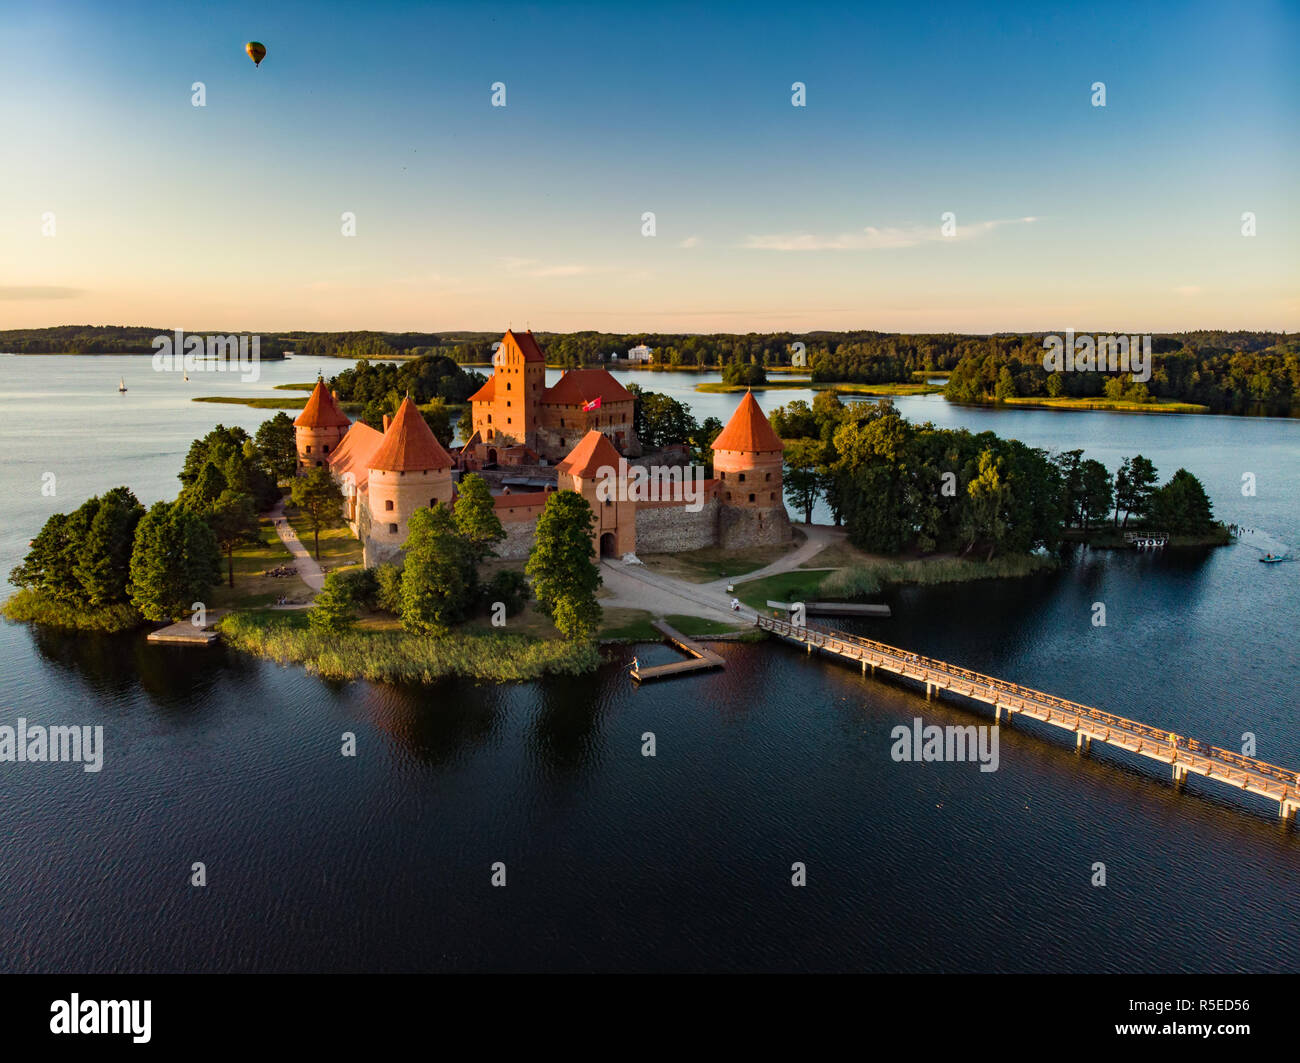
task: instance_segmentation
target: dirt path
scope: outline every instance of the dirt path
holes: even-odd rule
[[[323,588],[324,574],[320,566],[301,542],[283,513],[283,501],[267,512],[266,517],[271,520],[282,542],[293,556],[298,576],[311,590],[318,592]]]
[[[609,560],[602,561],[601,570],[604,585],[614,596],[600,599],[603,606],[645,610],[658,617],[676,614],[693,616],[733,624],[751,624],[754,620],[756,612],[743,604],[734,612],[730,605],[733,595],[726,592],[727,584],[739,584],[790,570],[803,564],[829,545],[840,541],[846,536],[842,530],[827,526],[800,525],[808,538],[801,546],[766,567],[743,576],[725,578],[706,583],[694,583],[649,570],[644,566]]]

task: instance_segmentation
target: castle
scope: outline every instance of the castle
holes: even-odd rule
[[[525,486],[541,489],[514,491],[499,471],[487,471],[497,513],[507,534],[495,553],[505,559],[525,558],[532,546],[536,522],[553,490],[573,490],[585,496],[597,520],[591,543],[597,556],[676,552],[714,546],[733,548],[789,542],[792,534],[782,495],[782,444],[749,391],[714,444],[714,479],[693,479],[678,461],[656,461],[664,455],[643,456],[633,429],[633,397],[605,370],[570,370],[548,389],[544,384],[545,361],[530,332],[520,338],[507,331],[495,361],[493,377],[472,397],[472,431],[464,447],[450,451],[440,444],[409,395],[379,431],[362,422],[352,423],[321,380],[294,422],[299,473],[326,466],[343,489],[343,516],[363,546],[366,566],[400,558],[410,516],[421,506],[453,505],[460,474],[507,466],[527,475]]]
[[[520,335],[507,331],[493,356],[494,374],[471,398],[472,433],[462,451],[471,466],[535,464],[539,458],[553,463],[562,460],[588,431],[595,430],[607,436],[618,452],[634,458],[642,452],[633,427],[634,397],[605,369],[567,370],[553,386],[545,386],[546,361],[530,330]]]

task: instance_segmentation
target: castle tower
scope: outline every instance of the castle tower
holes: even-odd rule
[[[605,434],[592,428],[557,467],[557,482],[560,489],[572,490],[581,493],[591,507],[596,520],[593,536],[593,548],[597,558],[608,556],[619,557],[636,550],[636,502],[628,497],[628,464],[617,452]]]
[[[366,550],[366,564],[394,555],[408,536],[408,519],[418,508],[451,503],[452,491],[450,471],[454,461],[434,436],[409,394],[384,433],[383,440],[368,461],[367,489],[370,527]],[[374,547],[377,556],[370,556]]]
[[[532,448],[536,447],[539,407],[545,388],[545,358],[530,330],[520,335],[508,329],[493,357],[494,373],[485,385],[471,397],[472,426],[488,446],[501,445],[506,439]]]
[[[299,474],[304,474],[313,467],[329,465],[330,457],[352,424],[349,419],[339,408],[336,395],[327,390],[322,379],[318,379],[305,407],[294,422]]]
[[[729,548],[748,545],[764,545],[788,541],[792,535],[784,504],[782,481],[783,444],[759,407],[751,392],[747,391],[735,413],[713,444],[715,474],[720,479],[723,510],[720,531],[720,545]]]

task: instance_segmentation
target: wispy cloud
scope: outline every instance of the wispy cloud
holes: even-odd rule
[[[677,244],[681,248],[693,248],[699,245],[701,241],[699,237],[695,235],[691,235]]]
[[[953,235],[945,237],[939,225],[900,227],[881,227],[869,226],[859,231],[830,236],[811,234],[784,234],[750,235],[742,246],[749,249],[784,251],[853,250],[895,249],[916,246],[924,243],[969,240],[982,236],[1001,226],[1035,223],[1037,217],[1024,217],[1017,219],[991,220],[973,223],[957,223]]]
[[[599,271],[589,266],[577,264],[544,264],[535,259],[508,257],[502,260],[504,266],[509,272],[518,273],[537,278],[569,277],[587,274]]]
[[[27,300],[53,300],[78,298],[88,293],[85,289],[59,286],[0,286],[0,300],[22,301]]]

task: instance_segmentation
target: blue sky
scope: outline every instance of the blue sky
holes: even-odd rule
[[[4,4],[0,9],[8,56],[0,74],[0,134],[13,151],[0,183],[0,328],[79,322],[227,328],[544,329],[731,331],[826,328],[922,330],[1300,328],[1297,224],[1300,4],[1119,4],[777,5],[444,4]],[[242,51],[250,38],[267,44],[268,57],[257,70]],[[490,107],[492,83],[505,82],[507,107]],[[791,107],[792,82],[806,83],[807,107]],[[1107,107],[1091,106],[1092,82],[1106,82]],[[357,236],[340,235],[342,212],[356,213]],[[1242,212],[1256,213],[1257,236],[1241,236]],[[956,215],[956,237],[939,235],[944,212]],[[207,106],[191,106],[193,82],[205,83]],[[655,212],[656,235],[641,235],[644,211]],[[53,212],[57,234],[41,235],[45,212]]]

